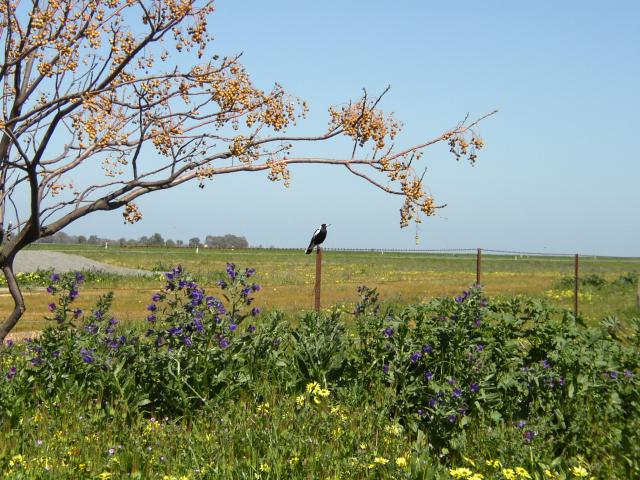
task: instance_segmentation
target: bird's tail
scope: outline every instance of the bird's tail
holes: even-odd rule
[[[310,244],[305,253],[308,254],[309,254],[313,251],[314,245],[312,244],[314,243]]]

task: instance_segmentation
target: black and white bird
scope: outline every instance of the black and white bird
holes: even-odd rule
[[[320,245],[325,239],[327,234],[327,228],[329,225],[323,223],[319,228],[315,230],[309,245],[305,253],[310,254],[316,246]]]

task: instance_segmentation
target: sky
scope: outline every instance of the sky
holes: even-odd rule
[[[640,1],[562,1],[511,2],[494,0],[445,2],[364,0],[309,2],[290,0],[219,0],[209,28],[215,38],[213,49],[224,56],[242,52],[242,61],[255,83],[266,90],[278,81],[288,92],[307,101],[311,113],[293,132],[306,134],[322,132],[327,127],[327,108],[358,97],[365,87],[372,95],[392,86],[380,106],[405,124],[397,145],[410,145],[440,135],[468,115],[476,118],[496,109],[500,112],[482,122],[479,131],[486,143],[475,166],[456,161],[444,147],[426,151],[421,163],[427,167],[426,187],[445,208],[416,227],[399,228],[400,198],[386,194],[339,167],[293,166],[291,188],[267,181],[265,172],[217,177],[200,190],[195,183],[147,196],[137,201],[145,217],[136,225],[124,225],[120,213],[95,213],[65,229],[66,233],[134,238],[159,232],[166,238],[183,239],[230,233],[245,236],[251,245],[304,248],[319,223],[331,223],[325,247],[423,249],[473,248],[608,255],[640,256],[640,161],[636,120],[640,105]],[[303,155],[343,157],[351,152],[347,145],[314,145],[297,151]]]

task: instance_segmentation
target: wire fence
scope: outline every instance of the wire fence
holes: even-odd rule
[[[490,277],[502,274],[529,272],[532,276],[539,272],[556,272],[557,278],[558,291],[548,290],[549,295],[560,299],[570,293],[573,303],[573,310],[576,317],[580,312],[580,303],[583,287],[599,287],[609,282],[619,285],[637,284],[636,307],[640,309],[640,258],[606,255],[548,252],[540,252],[473,248],[415,249],[352,249],[330,248],[324,250],[332,252],[367,252],[383,254],[395,253],[433,255],[439,258],[455,259],[459,261],[463,269],[470,272],[475,269],[475,285],[486,286],[487,280],[483,273],[488,273]]]

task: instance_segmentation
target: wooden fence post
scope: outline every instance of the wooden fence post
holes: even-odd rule
[[[575,279],[574,286],[574,314],[577,318],[578,314],[578,308],[579,302],[578,304],[579,282],[579,254],[575,254],[574,267],[574,281]]]
[[[476,274],[476,285],[479,286],[481,285],[481,269],[482,249],[480,248],[477,249]]]
[[[321,279],[322,257],[322,249],[319,245],[317,247],[316,264],[315,293],[315,311],[318,312],[320,311],[321,285]]]

